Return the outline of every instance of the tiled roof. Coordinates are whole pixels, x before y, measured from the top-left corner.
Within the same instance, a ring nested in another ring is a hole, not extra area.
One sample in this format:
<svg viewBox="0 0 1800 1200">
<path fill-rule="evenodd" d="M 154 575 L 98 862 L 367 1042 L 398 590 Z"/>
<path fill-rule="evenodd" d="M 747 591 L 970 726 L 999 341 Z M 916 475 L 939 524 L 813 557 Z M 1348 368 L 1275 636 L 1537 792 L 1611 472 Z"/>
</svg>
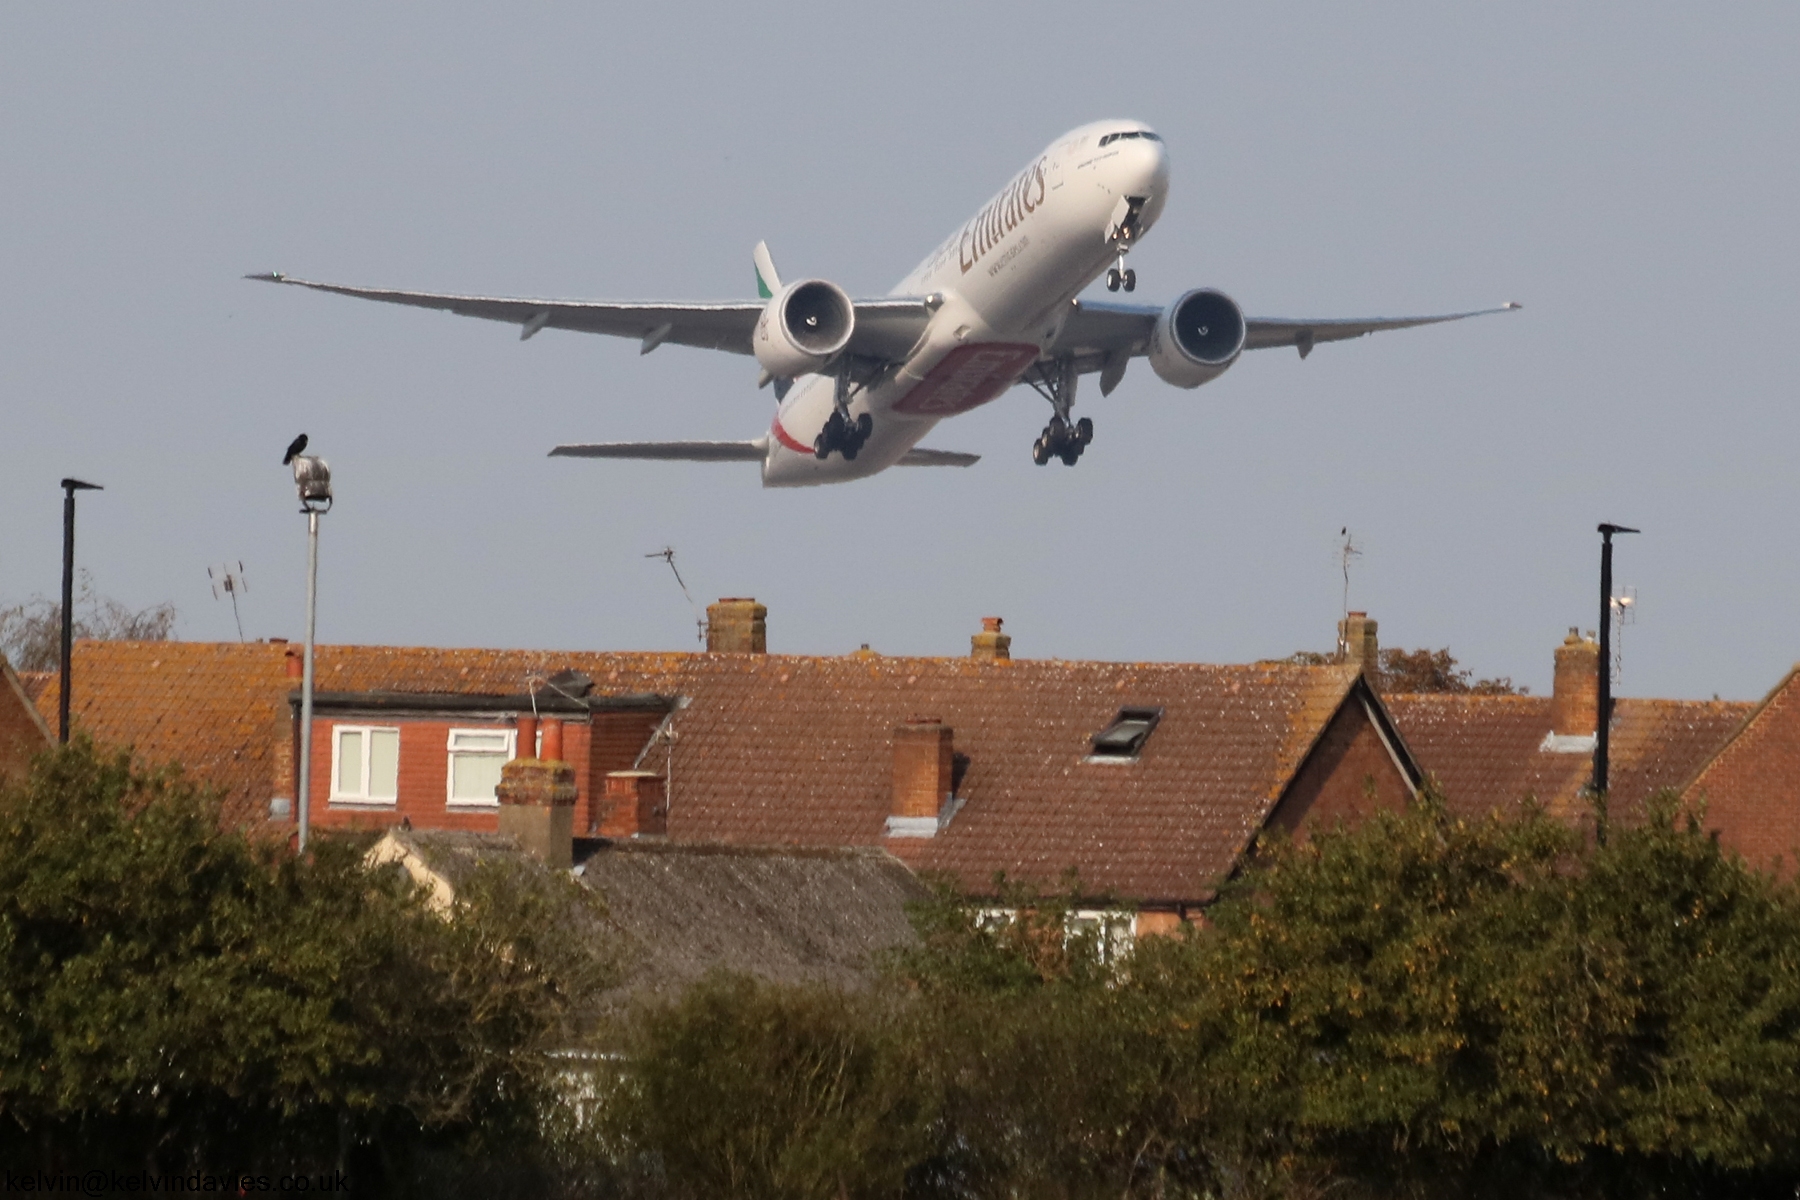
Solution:
<svg viewBox="0 0 1800 1200">
<path fill-rule="evenodd" d="M 1533 796 L 1554 814 L 1572 819 L 1583 812 L 1581 794 L 1592 772 L 1591 752 L 1558 752 L 1542 748 L 1553 724 L 1550 697 L 1451 694 L 1410 694 L 1384 697 L 1401 735 L 1428 776 L 1435 778 L 1453 809 L 1475 815 Z M 1611 811 L 1625 815 L 1661 788 L 1682 788 L 1743 721 L 1753 705 L 1738 702 L 1619 699 L 1616 703 L 1610 748 Z"/>
<path fill-rule="evenodd" d="M 52 734 L 32 702 L 29 689 L 11 667 L 4 654 L 0 654 L 0 775 L 25 772 L 35 755 L 47 749 L 51 745 Z"/>
<path fill-rule="evenodd" d="M 748 845 L 889 846 L 918 869 L 950 871 L 969 888 L 985 887 L 997 871 L 1050 884 L 1073 867 L 1090 888 L 1144 901 L 1200 899 L 1231 868 L 1358 679 L 1354 667 L 1242 666 L 862 657 L 833 658 L 689 653 L 621 654 L 325 646 L 317 648 L 317 686 L 333 691 L 518 692 L 530 678 L 572 667 L 592 676 L 596 695 L 653 692 L 687 696 L 670 753 L 669 835 L 674 840 Z M 273 747 L 287 720 L 284 645 L 84 642 L 76 646 L 77 722 L 101 741 L 133 745 L 151 761 L 176 760 L 223 790 L 240 820 L 258 819 L 272 793 Z M 890 801 L 892 728 L 918 713 L 938 717 L 955 730 L 955 748 L 970 761 L 959 792 L 967 801 L 950 826 L 931 839 L 883 839 Z M 1162 707 L 1166 714 L 1137 761 L 1128 765 L 1084 763 L 1090 740 L 1124 706 Z M 38 702 L 54 712 L 54 686 Z"/>
<path fill-rule="evenodd" d="M 1683 796 L 1705 805 L 1707 827 L 1720 831 L 1722 841 L 1762 868 L 1778 864 L 1791 876 L 1800 860 L 1800 666 L 1794 667 L 1757 706 L 1741 726 L 1697 774 Z"/>
</svg>

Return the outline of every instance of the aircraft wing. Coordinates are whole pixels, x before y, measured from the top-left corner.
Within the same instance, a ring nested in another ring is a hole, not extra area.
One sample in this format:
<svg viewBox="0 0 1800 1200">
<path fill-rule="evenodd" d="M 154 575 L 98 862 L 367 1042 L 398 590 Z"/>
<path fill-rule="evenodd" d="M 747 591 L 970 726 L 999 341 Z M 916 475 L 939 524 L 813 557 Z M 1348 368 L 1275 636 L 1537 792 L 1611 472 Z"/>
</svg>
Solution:
<svg viewBox="0 0 1800 1200">
<path fill-rule="evenodd" d="M 519 325 L 524 340 L 547 328 L 639 338 L 643 354 L 666 342 L 748 355 L 752 353 L 752 332 L 766 302 L 757 300 L 713 302 L 623 302 L 489 297 L 394 290 L 307 281 L 274 272 L 245 276 L 254 280 L 286 284 L 348 296 L 441 311 Z M 855 300 L 855 326 L 849 349 L 854 354 L 895 361 L 902 359 L 922 333 L 930 315 L 921 297 Z"/>
<path fill-rule="evenodd" d="M 556 446 L 549 452 L 550 456 L 670 461 L 721 462 L 726 461 L 764 461 L 768 447 L 767 438 L 744 441 L 704 441 L 566 444 Z M 898 460 L 899 466 L 941 466 L 968 467 L 979 461 L 980 455 L 914 447 Z"/>
<path fill-rule="evenodd" d="M 1107 359 L 1117 355 L 1134 356 L 1146 353 L 1152 330 L 1162 311 L 1162 307 L 1080 299 L 1067 317 L 1048 355 L 1072 354 L 1083 371 L 1101 370 Z M 1306 319 L 1246 317 L 1245 350 L 1287 346 L 1297 348 L 1303 357 L 1318 343 L 1351 339 L 1371 333 L 1452 321 L 1515 309 L 1521 306 L 1511 303 L 1499 307 L 1448 314 L 1391 318 L 1345 319 Z"/>
<path fill-rule="evenodd" d="M 566 444 L 555 446 L 548 456 L 709 462 L 734 461 L 763 461 L 767 453 L 767 440 L 759 438 L 747 441 L 705 441 Z"/>
</svg>

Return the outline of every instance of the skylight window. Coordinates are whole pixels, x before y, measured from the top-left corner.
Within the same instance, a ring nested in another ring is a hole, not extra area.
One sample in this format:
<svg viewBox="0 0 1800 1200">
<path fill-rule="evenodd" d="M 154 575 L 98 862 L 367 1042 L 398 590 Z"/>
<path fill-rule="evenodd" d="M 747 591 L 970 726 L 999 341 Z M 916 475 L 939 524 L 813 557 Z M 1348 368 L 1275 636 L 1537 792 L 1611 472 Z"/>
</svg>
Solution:
<svg viewBox="0 0 1800 1200">
<path fill-rule="evenodd" d="M 1162 717 L 1162 708 L 1127 708 L 1120 709 L 1112 723 L 1092 737 L 1089 761 L 1112 762 L 1130 762 L 1136 760 Z"/>
</svg>

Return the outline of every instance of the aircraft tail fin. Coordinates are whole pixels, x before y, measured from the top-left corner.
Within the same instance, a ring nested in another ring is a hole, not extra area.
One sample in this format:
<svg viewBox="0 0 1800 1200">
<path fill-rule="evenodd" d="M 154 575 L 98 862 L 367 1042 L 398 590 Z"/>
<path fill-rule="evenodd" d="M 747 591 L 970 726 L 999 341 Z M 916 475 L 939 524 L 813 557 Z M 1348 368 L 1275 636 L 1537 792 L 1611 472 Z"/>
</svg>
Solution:
<svg viewBox="0 0 1800 1200">
<path fill-rule="evenodd" d="M 548 456 L 620 459 L 711 462 L 740 461 L 762 462 L 766 458 L 768 442 L 766 437 L 747 441 L 722 442 L 718 441 L 643 442 L 567 444 L 555 446 Z"/>
<path fill-rule="evenodd" d="M 753 260 L 755 268 L 758 294 L 760 298 L 769 299 L 782 286 L 766 243 L 759 240 L 753 252 Z"/>
</svg>

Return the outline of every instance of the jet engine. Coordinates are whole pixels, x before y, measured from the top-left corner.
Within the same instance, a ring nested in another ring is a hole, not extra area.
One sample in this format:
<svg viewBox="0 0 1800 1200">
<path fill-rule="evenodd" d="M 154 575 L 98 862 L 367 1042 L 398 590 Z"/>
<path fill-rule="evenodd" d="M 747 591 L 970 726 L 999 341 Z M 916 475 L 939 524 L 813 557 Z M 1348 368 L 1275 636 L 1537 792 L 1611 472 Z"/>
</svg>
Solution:
<svg viewBox="0 0 1800 1200">
<path fill-rule="evenodd" d="M 1212 289 L 1195 289 L 1178 298 L 1159 316 L 1151 337 L 1147 358 L 1156 374 L 1168 384 L 1193 389 L 1218 377 L 1234 363 L 1245 345 L 1246 321 L 1237 304 L 1223 293 Z"/>
<path fill-rule="evenodd" d="M 788 379 L 818 371 L 848 344 L 854 327 L 854 308 L 847 294 L 836 285 L 822 280 L 804 280 L 785 285 L 769 300 L 756 325 L 753 337 L 754 354 L 762 367 L 776 379 Z"/>
</svg>

